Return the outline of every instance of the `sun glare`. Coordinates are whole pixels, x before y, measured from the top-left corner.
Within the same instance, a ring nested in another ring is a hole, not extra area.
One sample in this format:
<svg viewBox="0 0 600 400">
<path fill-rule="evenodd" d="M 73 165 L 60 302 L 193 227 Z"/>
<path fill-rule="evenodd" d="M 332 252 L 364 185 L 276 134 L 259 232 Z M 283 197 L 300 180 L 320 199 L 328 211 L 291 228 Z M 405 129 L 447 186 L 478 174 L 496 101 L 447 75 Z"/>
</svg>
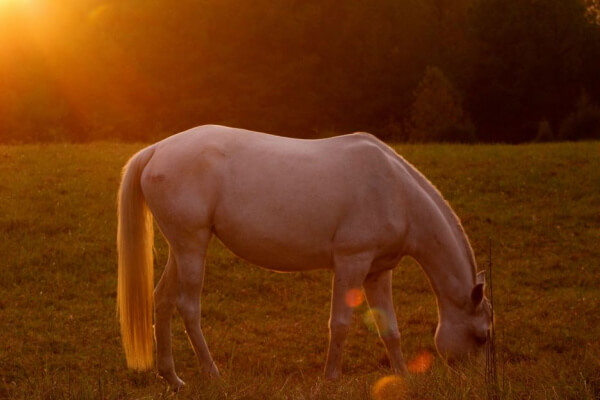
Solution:
<svg viewBox="0 0 600 400">
<path fill-rule="evenodd" d="M 41 5 L 40 0 L 0 0 L 0 18 L 18 21 L 29 20 L 33 18 L 36 22 L 42 8 Z M 2 21 L 3 25 L 7 21 Z"/>
<path fill-rule="evenodd" d="M 28 6 L 33 4 L 34 0 L 0 0 L 0 7 L 4 7 L 19 6 L 23 5 L 24 6 Z"/>
</svg>

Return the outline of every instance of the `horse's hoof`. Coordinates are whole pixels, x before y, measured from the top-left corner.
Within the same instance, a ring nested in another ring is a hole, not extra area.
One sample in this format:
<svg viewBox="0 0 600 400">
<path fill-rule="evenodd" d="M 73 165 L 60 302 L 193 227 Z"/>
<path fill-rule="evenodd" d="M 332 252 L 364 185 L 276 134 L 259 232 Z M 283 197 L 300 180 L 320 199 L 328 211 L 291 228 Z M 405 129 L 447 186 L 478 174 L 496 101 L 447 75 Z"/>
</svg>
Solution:
<svg viewBox="0 0 600 400">
<path fill-rule="evenodd" d="M 178 378 L 177 379 L 176 377 L 177 381 L 176 383 L 171 385 L 171 386 L 173 393 L 177 393 L 186 385 L 185 382 Z"/>
<path fill-rule="evenodd" d="M 185 382 L 180 379 L 173 371 L 173 373 L 169 373 L 161 374 L 159 371 L 158 376 L 159 378 L 165 380 L 173 392 L 178 392 L 184 385 L 185 387 Z"/>
<path fill-rule="evenodd" d="M 202 369 L 202 374 L 210 379 L 215 379 L 219 380 L 222 379 L 219 370 L 214 362 L 209 366 L 207 367 Z"/>
<path fill-rule="evenodd" d="M 213 365 L 209 372 L 209 376 L 212 378 L 217 379 L 222 379 L 221 375 L 217 367 L 213 363 Z"/>
<path fill-rule="evenodd" d="M 392 368 L 395 375 L 397 375 L 405 377 L 409 375 L 409 371 L 407 367 L 403 362 L 402 364 L 393 368 Z"/>
</svg>

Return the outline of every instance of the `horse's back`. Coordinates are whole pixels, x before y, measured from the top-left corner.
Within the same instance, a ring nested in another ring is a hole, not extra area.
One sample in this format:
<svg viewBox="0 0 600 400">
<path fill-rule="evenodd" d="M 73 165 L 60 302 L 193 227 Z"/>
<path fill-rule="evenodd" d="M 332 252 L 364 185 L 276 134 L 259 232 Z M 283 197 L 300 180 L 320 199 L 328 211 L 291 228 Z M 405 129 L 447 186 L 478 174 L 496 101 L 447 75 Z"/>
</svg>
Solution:
<svg viewBox="0 0 600 400">
<path fill-rule="evenodd" d="M 355 134 L 316 140 L 302 140 L 216 126 L 202 126 L 174 136 L 158 143 L 153 158 L 147 167 L 143 184 L 151 208 L 159 220 L 169 218 L 175 223 L 186 225 L 186 230 L 209 228 L 235 253 L 259 265 L 275 269 L 288 270 L 332 267 L 332 256 L 336 249 L 372 246 L 401 234 L 402 227 L 392 225 L 398 214 L 395 189 L 398 171 L 383 144 L 369 134 Z"/>
</svg>

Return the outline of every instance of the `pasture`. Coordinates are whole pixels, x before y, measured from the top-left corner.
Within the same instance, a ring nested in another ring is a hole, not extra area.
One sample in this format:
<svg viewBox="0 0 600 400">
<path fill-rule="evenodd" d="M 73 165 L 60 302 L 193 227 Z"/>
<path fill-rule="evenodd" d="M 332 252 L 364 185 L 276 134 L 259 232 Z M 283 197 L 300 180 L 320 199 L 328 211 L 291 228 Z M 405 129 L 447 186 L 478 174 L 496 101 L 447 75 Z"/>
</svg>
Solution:
<svg viewBox="0 0 600 400">
<path fill-rule="evenodd" d="M 566 399 L 600 399 L 600 142 L 520 145 L 399 145 L 394 147 L 438 187 L 461 219 L 472 244 L 480 269 L 487 266 L 488 239 L 492 239 L 500 398 Z M 87 399 L 163 398 L 171 395 L 153 371 L 139 373 L 126 370 L 115 309 L 117 271 L 115 245 L 116 221 L 115 200 L 121 166 L 142 144 L 96 143 L 0 146 L 0 398 Z M 176 369 L 188 385 L 176 398 L 187 399 L 369 399 L 379 379 L 389 374 L 384 349 L 367 318 L 365 303 L 358 306 L 344 353 L 344 375 L 340 382 L 325 382 L 321 377 L 326 353 L 331 273 L 327 271 L 279 274 L 257 268 L 235 257 L 214 238 L 209 252 L 202 304 L 202 327 L 213 356 L 224 377 L 223 381 L 208 381 L 200 375 L 180 318 L 175 315 L 173 339 Z M 393 386 L 390 398 L 435 399 L 487 398 L 482 370 L 470 369 L 459 375 L 445 369 L 434 350 L 433 335 L 437 321 L 435 298 L 420 267 L 406 258 L 394 272 L 395 304 L 401 330 L 404 356 L 417 372 Z M 157 234 L 155 276 L 157 280 L 166 261 L 165 241 Z M 422 365 L 431 355 L 435 354 L 432 365 Z"/>
</svg>

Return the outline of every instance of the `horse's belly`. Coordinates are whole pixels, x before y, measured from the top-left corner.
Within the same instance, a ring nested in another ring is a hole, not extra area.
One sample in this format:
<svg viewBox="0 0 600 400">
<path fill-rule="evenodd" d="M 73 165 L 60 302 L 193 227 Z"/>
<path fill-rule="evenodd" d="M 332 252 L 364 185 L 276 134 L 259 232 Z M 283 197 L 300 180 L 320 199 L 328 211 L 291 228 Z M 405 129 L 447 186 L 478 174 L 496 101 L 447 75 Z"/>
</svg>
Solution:
<svg viewBox="0 0 600 400">
<path fill-rule="evenodd" d="M 280 271 L 298 271 L 316 269 L 332 268 L 332 240 L 335 233 L 335 222 L 331 215 L 324 213 L 319 213 L 318 207 L 308 211 L 299 212 L 293 208 L 280 212 L 262 207 L 253 208 L 247 203 L 245 207 L 227 210 L 222 213 L 216 213 L 213 228 L 218 238 L 232 251 L 240 257 L 262 267 Z"/>
<path fill-rule="evenodd" d="M 229 249 L 239 257 L 259 266 L 281 272 L 289 272 L 332 268 L 331 247 L 329 243 L 324 243 L 314 246 L 309 246 L 305 243 L 297 241 L 289 241 L 284 242 L 278 238 L 268 236 L 248 230 L 239 230 L 233 234 L 215 229 L 215 234 L 223 243 Z"/>
</svg>

